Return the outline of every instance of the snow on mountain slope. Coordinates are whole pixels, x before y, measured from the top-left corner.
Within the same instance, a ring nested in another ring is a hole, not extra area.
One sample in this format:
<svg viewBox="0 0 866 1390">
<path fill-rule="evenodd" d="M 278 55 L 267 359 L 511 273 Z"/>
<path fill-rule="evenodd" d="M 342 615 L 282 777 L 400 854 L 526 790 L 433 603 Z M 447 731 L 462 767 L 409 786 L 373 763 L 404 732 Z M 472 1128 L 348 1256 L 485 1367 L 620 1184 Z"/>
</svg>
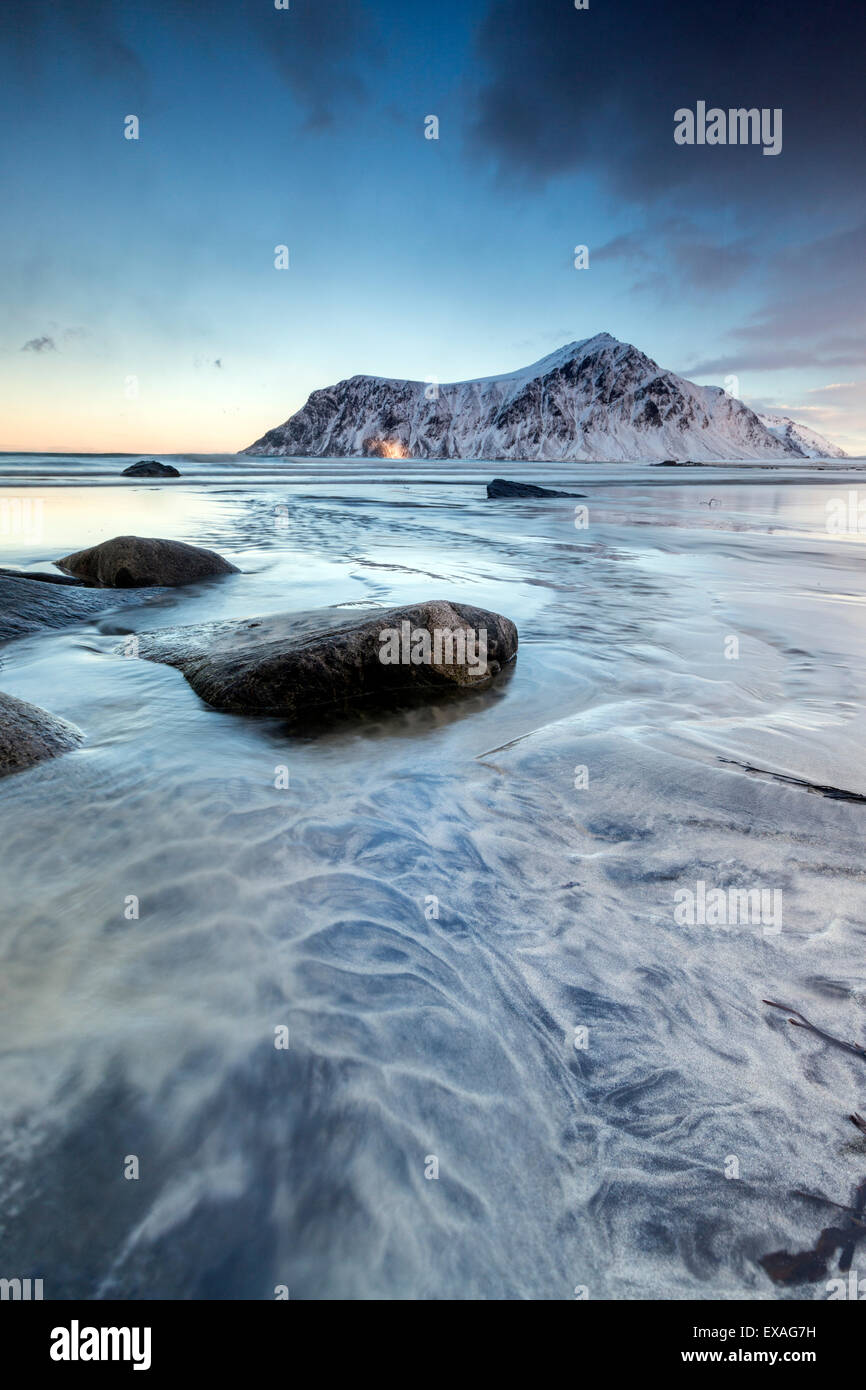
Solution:
<svg viewBox="0 0 866 1390">
<path fill-rule="evenodd" d="M 301 410 L 243 451 L 247 454 L 313 457 L 385 457 L 450 458 L 528 461 L 604 460 L 755 460 L 804 456 L 801 449 L 770 431 L 746 405 L 715 387 L 700 387 L 663 369 L 636 348 L 605 333 L 567 345 L 524 369 L 498 376 L 435 386 L 413 381 L 359 375 L 312 393 Z"/>
<path fill-rule="evenodd" d="M 770 432 L 807 458 L 844 458 L 848 457 L 844 450 L 833 444 L 820 434 L 809 427 L 782 416 L 763 414 L 758 417 L 762 423 Z"/>
</svg>

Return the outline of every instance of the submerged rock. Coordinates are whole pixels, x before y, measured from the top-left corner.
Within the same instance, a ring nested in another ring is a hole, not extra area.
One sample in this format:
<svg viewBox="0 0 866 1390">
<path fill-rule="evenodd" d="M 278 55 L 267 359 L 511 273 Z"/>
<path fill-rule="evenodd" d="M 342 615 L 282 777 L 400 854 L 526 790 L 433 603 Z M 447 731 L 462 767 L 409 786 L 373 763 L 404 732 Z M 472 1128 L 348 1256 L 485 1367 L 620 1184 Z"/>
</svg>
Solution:
<svg viewBox="0 0 866 1390">
<path fill-rule="evenodd" d="M 0 642 L 13 640 L 47 628 L 59 628 L 90 620 L 95 614 L 120 601 L 120 595 L 111 598 L 65 577 L 49 575 L 28 575 L 0 570 Z"/>
<path fill-rule="evenodd" d="M 44 760 L 58 756 L 78 746 L 83 741 L 83 734 L 76 726 L 36 706 L 0 692 L 0 777 L 22 770 Z"/>
<path fill-rule="evenodd" d="M 29 581 L 48 583 L 64 586 L 83 587 L 83 582 L 72 576 L 46 571 L 34 571 L 30 570 L 24 571 L 0 566 L 0 577 L 6 577 L 16 579 L 25 579 Z"/>
<path fill-rule="evenodd" d="M 227 622 L 177 628 L 139 636 L 139 651 L 142 658 L 176 666 L 203 700 L 219 710 L 279 715 L 292 721 L 330 716 L 359 705 L 387 704 L 411 695 L 435 697 L 448 691 L 485 688 L 517 654 L 518 636 L 515 624 L 500 615 L 465 604 L 434 600 L 328 626 L 326 615 L 282 615 L 238 623 Z"/>
<path fill-rule="evenodd" d="M 181 477 L 180 473 L 175 467 L 161 463 L 155 460 L 143 460 L 123 470 L 122 476 L 143 477 Z"/>
<path fill-rule="evenodd" d="M 238 572 L 237 568 L 215 552 L 175 541 L 131 536 L 122 536 L 58 560 L 56 565 L 90 585 L 115 588 L 164 587 L 178 586 L 213 576 Z"/>
<path fill-rule="evenodd" d="M 487 485 L 487 499 L 512 498 L 581 498 L 586 494 L 577 494 L 543 488 L 537 485 L 500 479 L 495 479 Z"/>
</svg>

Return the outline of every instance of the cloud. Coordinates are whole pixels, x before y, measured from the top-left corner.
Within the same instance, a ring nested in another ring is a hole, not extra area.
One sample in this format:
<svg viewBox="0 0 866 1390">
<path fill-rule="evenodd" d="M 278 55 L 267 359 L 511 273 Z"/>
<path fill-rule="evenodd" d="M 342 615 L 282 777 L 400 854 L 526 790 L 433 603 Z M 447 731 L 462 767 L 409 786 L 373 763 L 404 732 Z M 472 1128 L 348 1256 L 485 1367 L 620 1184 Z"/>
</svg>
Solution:
<svg viewBox="0 0 866 1390">
<path fill-rule="evenodd" d="M 694 223 L 678 217 L 647 227 L 644 231 L 621 234 L 596 249 L 592 254 L 593 264 L 620 261 L 639 273 L 641 278 L 633 288 L 670 293 L 677 284 L 706 293 L 731 288 L 751 270 L 758 257 L 746 237 L 724 243 L 712 240 Z"/>
<path fill-rule="evenodd" d="M 618 235 L 591 252 L 594 263 L 612 260 L 619 260 L 635 264 L 648 263 L 652 258 L 648 246 L 648 238 L 635 232 Z"/>
<path fill-rule="evenodd" d="M 851 410 L 859 410 L 866 415 L 866 380 L 841 383 L 834 383 L 828 386 L 808 389 L 804 395 L 818 401 L 816 406 L 810 405 L 809 409 L 820 409 L 837 413 L 845 413 Z"/>
<path fill-rule="evenodd" d="M 701 359 L 682 369 L 682 375 L 702 377 L 723 373 L 741 373 L 747 371 L 774 371 L 821 366 L 848 365 L 852 359 L 851 354 L 847 352 L 836 357 L 821 356 L 821 349 L 817 345 L 812 347 L 788 348 L 781 346 L 768 346 L 755 350 L 739 349 L 713 357 Z M 862 353 L 862 360 L 866 361 L 866 348 Z M 748 330 L 740 330 L 734 336 L 739 336 Z"/>
<path fill-rule="evenodd" d="M 778 372 L 794 369 L 831 372 L 866 368 L 866 284 L 862 268 L 866 260 L 866 223 L 786 249 L 768 258 L 762 269 L 763 301 L 753 314 L 727 335 L 730 347 L 693 363 L 682 370 L 687 377 L 716 379 L 731 372 L 743 379 L 746 373 Z M 812 421 L 851 451 L 862 453 L 866 438 L 866 381 L 831 380 L 828 385 L 808 389 L 809 403 L 775 403 L 768 408 L 807 422 Z M 750 396 L 749 403 L 759 409 Z"/>
<path fill-rule="evenodd" d="M 47 5 L 28 0 L 6 0 L 4 19 L 15 58 L 31 79 L 52 59 L 82 63 L 91 74 L 106 80 L 138 78 L 141 84 L 159 78 L 162 59 L 171 48 L 194 63 L 200 56 L 206 61 L 214 54 L 236 58 L 242 80 L 256 81 L 255 69 L 270 66 L 285 82 L 305 113 L 308 128 L 319 129 L 332 125 L 337 107 L 363 100 L 367 90 L 366 75 L 379 60 L 382 49 L 376 5 L 370 0 L 291 0 L 290 9 L 277 10 L 272 0 L 170 0 L 137 0 L 133 8 L 118 4 L 116 0 L 88 0 L 84 3 Z"/>
<path fill-rule="evenodd" d="M 17 66 L 22 63 L 27 75 L 39 69 L 47 56 L 53 53 L 74 56 L 84 63 L 94 76 L 120 72 L 126 75 L 140 75 L 143 70 L 141 60 L 133 47 L 120 36 L 116 0 L 87 0 L 86 4 L 35 5 L 31 0 L 6 0 L 4 7 L 4 36 Z"/>
<path fill-rule="evenodd" d="M 834 368 L 866 365 L 866 279 L 862 270 L 866 260 L 866 221 L 859 225 L 788 248 L 768 258 L 762 272 L 765 294 L 760 308 L 730 334 L 731 349 L 690 364 L 685 373 L 700 376 L 724 372 L 779 370 L 789 368 Z"/>
<path fill-rule="evenodd" d="M 32 351 L 38 353 L 57 350 L 55 339 L 44 335 L 27 341 L 20 350 L 23 351 Z"/>
<path fill-rule="evenodd" d="M 731 9 L 695 5 L 693 0 L 669 0 L 662 6 L 635 0 L 600 3 L 580 12 L 565 0 L 494 0 L 478 32 L 471 142 L 475 151 L 493 158 L 503 177 L 537 184 L 574 171 L 602 175 L 620 196 L 644 202 L 698 190 L 707 203 L 722 209 L 763 195 L 765 216 L 777 214 L 780 204 L 810 197 L 809 179 L 823 196 L 858 200 L 857 171 L 864 168 L 862 133 L 866 111 L 866 86 L 862 79 L 862 54 L 866 45 L 866 10 L 839 0 L 792 12 L 787 0 L 770 0 Z M 701 100 L 723 107 L 782 108 L 784 147 L 779 156 L 766 158 L 758 147 L 679 147 L 673 142 L 674 110 Z"/>
<path fill-rule="evenodd" d="M 335 106 L 360 102 L 368 95 L 367 73 L 377 62 L 383 46 L 378 31 L 375 6 L 358 0 L 292 0 L 290 28 L 278 23 L 290 13 L 262 9 L 257 16 L 255 8 L 247 14 L 247 22 L 277 70 L 307 110 L 309 127 L 321 129 L 333 125 Z M 235 0 L 228 0 L 228 10 L 233 13 L 237 8 Z"/>
</svg>

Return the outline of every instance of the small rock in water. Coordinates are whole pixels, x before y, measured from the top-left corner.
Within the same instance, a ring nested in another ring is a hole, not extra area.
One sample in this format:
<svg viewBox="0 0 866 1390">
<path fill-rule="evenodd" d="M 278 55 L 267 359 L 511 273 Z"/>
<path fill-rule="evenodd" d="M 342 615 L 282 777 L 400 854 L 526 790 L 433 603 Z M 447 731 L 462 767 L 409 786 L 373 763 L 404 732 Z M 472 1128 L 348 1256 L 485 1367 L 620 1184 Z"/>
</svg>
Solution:
<svg viewBox="0 0 866 1390">
<path fill-rule="evenodd" d="M 170 540 L 126 536 L 118 537 L 86 550 L 64 557 L 56 562 L 59 567 L 93 586 L 115 588 L 168 587 L 182 585 L 213 576 L 239 572 L 237 568 L 215 552 Z"/>
<path fill-rule="evenodd" d="M 219 710 L 277 715 L 294 721 L 338 714 L 355 706 L 385 705 L 418 693 L 433 698 L 457 689 L 483 689 L 516 657 L 518 630 L 508 618 L 466 604 L 437 600 L 375 613 L 372 617 L 325 626 L 330 616 L 286 614 L 237 623 L 225 622 L 170 629 L 140 636 L 140 657 L 178 667 L 200 697 Z"/>
<path fill-rule="evenodd" d="M 83 734 L 76 726 L 36 706 L 0 692 L 0 777 L 25 769 L 41 761 L 58 756 L 78 746 L 83 741 Z"/>
<path fill-rule="evenodd" d="M 543 488 L 537 485 L 505 480 L 500 478 L 487 484 L 487 499 L 512 498 L 583 498 L 586 494 L 576 494 Z"/>
<path fill-rule="evenodd" d="M 175 467 L 161 463 L 155 460 L 143 460 L 124 469 L 122 476 L 145 477 L 181 477 L 180 473 Z"/>
</svg>

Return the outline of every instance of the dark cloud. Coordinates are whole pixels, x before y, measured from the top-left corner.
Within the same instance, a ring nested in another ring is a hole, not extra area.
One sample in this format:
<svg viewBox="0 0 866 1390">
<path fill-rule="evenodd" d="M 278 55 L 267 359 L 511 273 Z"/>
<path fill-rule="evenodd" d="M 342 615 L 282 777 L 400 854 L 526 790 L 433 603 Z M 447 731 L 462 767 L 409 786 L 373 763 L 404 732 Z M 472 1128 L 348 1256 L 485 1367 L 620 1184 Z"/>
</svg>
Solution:
<svg viewBox="0 0 866 1390">
<path fill-rule="evenodd" d="M 376 19 L 376 5 L 357 0 L 292 0 L 291 12 L 263 12 L 254 6 L 252 12 L 256 35 L 280 74 L 307 108 L 310 126 L 324 128 L 334 123 L 334 106 L 364 100 L 368 90 L 367 74 L 383 48 Z M 277 25 L 291 13 L 290 27 Z"/>
<path fill-rule="evenodd" d="M 720 206 L 764 196 L 769 214 L 783 200 L 862 196 L 855 179 L 864 169 L 866 9 L 847 0 L 827 0 L 820 5 L 792 7 L 786 0 L 738 0 L 726 5 L 698 5 L 689 0 L 651 4 L 644 0 L 593 0 L 589 10 L 579 11 L 567 0 L 496 0 L 480 29 L 473 136 L 475 148 L 494 157 L 503 176 L 534 182 L 581 170 L 606 176 L 620 195 L 643 201 L 699 190 L 708 203 Z M 722 107 L 783 108 L 783 153 L 767 158 L 758 147 L 683 147 L 673 143 L 673 111 L 701 100 Z"/>
<path fill-rule="evenodd" d="M 55 323 L 49 321 L 48 326 L 51 330 L 51 334 L 44 334 L 29 340 L 21 347 L 20 351 L 30 351 L 39 353 L 47 351 L 60 351 L 60 342 L 69 347 L 90 337 L 88 330 L 82 327 L 65 327 L 61 328 Z"/>
</svg>

